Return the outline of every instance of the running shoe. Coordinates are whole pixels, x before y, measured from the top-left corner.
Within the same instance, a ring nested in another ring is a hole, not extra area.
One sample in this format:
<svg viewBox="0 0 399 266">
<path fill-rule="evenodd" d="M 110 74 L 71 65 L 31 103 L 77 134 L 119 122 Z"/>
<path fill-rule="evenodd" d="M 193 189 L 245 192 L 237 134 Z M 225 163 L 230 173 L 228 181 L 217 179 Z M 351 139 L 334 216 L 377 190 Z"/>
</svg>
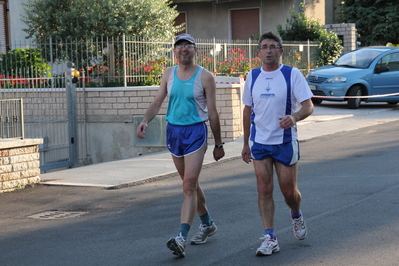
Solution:
<svg viewBox="0 0 399 266">
<path fill-rule="evenodd" d="M 280 250 L 276 236 L 273 238 L 271 238 L 269 234 L 265 235 L 261 238 L 263 240 L 261 246 L 257 249 L 256 254 L 258 256 L 267 256 L 271 255 L 280 251 Z"/>
<path fill-rule="evenodd" d="M 294 236 L 299 240 L 304 240 L 307 235 L 307 230 L 304 219 L 302 213 L 300 217 L 295 219 L 291 216 L 292 220 Z"/>
<path fill-rule="evenodd" d="M 206 243 L 208 237 L 213 236 L 217 231 L 217 227 L 214 222 L 212 225 L 208 226 L 204 224 L 202 224 L 199 226 L 199 230 L 195 236 L 191 239 L 191 243 L 192 245 L 196 245 Z"/>
<path fill-rule="evenodd" d="M 185 257 L 185 247 L 186 241 L 182 235 L 181 237 L 180 233 L 178 236 L 174 238 L 170 238 L 170 239 L 167 243 L 167 247 L 171 250 L 172 250 L 174 255 L 181 257 Z"/>
</svg>

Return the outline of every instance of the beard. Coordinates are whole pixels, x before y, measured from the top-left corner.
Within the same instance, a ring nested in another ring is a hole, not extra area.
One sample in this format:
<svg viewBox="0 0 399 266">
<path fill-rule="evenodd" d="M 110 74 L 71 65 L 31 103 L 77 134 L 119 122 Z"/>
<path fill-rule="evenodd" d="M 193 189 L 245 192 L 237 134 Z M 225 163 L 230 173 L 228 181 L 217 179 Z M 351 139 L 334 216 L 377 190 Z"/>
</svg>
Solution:
<svg viewBox="0 0 399 266">
<path fill-rule="evenodd" d="M 187 65 L 192 63 L 194 59 L 194 55 L 190 53 L 186 53 L 188 54 L 179 54 L 178 59 L 179 63 L 183 65 Z"/>
</svg>

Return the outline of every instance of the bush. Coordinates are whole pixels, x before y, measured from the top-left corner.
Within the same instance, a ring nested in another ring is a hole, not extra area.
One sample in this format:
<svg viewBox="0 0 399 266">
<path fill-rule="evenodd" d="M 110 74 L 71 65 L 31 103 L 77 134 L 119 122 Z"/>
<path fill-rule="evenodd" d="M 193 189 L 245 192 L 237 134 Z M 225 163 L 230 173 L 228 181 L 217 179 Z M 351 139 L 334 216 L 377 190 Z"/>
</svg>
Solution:
<svg viewBox="0 0 399 266">
<path fill-rule="evenodd" d="M 43 59 L 40 52 L 41 50 L 38 48 L 29 48 L 25 49 L 17 48 L 17 49 L 9 51 L 6 53 L 0 55 L 1 58 L 0 63 L 0 74 L 7 76 L 23 76 L 31 78 L 36 77 L 47 77 L 51 76 L 50 70 L 51 66 L 46 63 Z"/>
<path fill-rule="evenodd" d="M 246 76 L 251 69 L 262 66 L 259 56 L 251 59 L 247 55 L 247 51 L 240 48 L 231 48 L 228 53 L 228 57 L 222 61 L 213 61 L 213 58 L 206 55 L 200 55 L 197 59 L 197 63 L 202 66 L 209 71 L 213 72 L 214 75 L 235 77 Z"/>
<path fill-rule="evenodd" d="M 328 32 L 318 21 L 313 18 L 308 19 L 305 15 L 305 8 L 302 3 L 300 7 L 300 12 L 296 13 L 294 12 L 293 7 L 290 11 L 290 17 L 286 21 L 285 30 L 280 23 L 276 25 L 279 34 L 284 41 L 307 41 L 307 40 L 319 42 L 319 51 L 317 63 L 320 66 L 326 65 L 335 61 L 340 55 L 342 51 L 342 41 L 338 38 L 337 34 Z"/>
<path fill-rule="evenodd" d="M 0 87 L 5 87 L 9 88 L 18 87 L 37 87 L 41 84 L 47 84 L 47 78 L 52 76 L 50 71 L 51 67 L 44 61 L 38 48 L 30 48 L 24 49 L 18 48 L 0 55 L 0 80 Z"/>
</svg>

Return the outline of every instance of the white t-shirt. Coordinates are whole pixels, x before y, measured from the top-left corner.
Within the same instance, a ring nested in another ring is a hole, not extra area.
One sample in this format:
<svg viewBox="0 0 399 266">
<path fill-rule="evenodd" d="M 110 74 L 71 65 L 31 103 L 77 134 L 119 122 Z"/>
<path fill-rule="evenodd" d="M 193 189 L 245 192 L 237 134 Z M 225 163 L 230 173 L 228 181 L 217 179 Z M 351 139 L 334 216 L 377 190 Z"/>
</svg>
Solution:
<svg viewBox="0 0 399 266">
<path fill-rule="evenodd" d="M 250 140 L 259 143 L 269 145 L 276 145 L 293 141 L 298 139 L 296 125 L 286 130 L 279 127 L 279 119 L 285 115 L 291 115 L 297 111 L 300 103 L 311 98 L 313 94 L 310 89 L 303 74 L 296 68 L 288 66 L 282 64 L 277 70 L 269 72 L 265 71 L 261 68 L 251 70 L 248 75 L 244 87 L 243 100 L 243 104 L 252 107 Z M 259 74 L 256 78 L 257 72 Z M 253 79 L 254 83 L 252 88 Z"/>
</svg>

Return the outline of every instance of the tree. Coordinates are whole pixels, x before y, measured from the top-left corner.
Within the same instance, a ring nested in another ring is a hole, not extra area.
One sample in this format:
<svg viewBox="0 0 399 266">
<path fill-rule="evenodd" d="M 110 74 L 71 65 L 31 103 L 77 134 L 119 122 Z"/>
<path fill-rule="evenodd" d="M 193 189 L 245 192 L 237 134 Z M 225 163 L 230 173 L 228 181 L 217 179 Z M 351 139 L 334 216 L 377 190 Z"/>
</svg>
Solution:
<svg viewBox="0 0 399 266">
<path fill-rule="evenodd" d="M 359 40 L 362 46 L 377 45 L 384 45 L 389 42 L 399 44 L 399 22 L 398 18 L 399 14 L 399 2 L 396 0 L 345 0 L 340 6 L 340 14 L 339 21 L 345 23 L 355 23 L 359 34 Z"/>
<path fill-rule="evenodd" d="M 61 38 L 85 39 L 89 37 L 110 36 L 116 37 L 121 35 L 141 37 L 150 36 L 160 39 L 165 38 L 169 39 L 180 29 L 173 26 L 174 20 L 179 14 L 174 7 L 170 7 L 170 0 L 101 0 L 29 0 L 24 6 L 27 15 L 21 19 L 26 23 L 27 27 L 24 31 L 28 32 L 29 38 L 33 36 L 39 39 L 51 37 L 56 38 Z"/>
<path fill-rule="evenodd" d="M 336 33 L 328 32 L 318 21 L 313 18 L 308 19 L 305 15 L 305 7 L 301 3 L 300 10 L 297 14 L 292 7 L 290 11 L 290 18 L 287 18 L 285 28 L 284 30 L 281 24 L 276 25 L 279 34 L 284 41 L 307 41 L 307 40 L 319 42 L 319 50 L 317 64 L 320 66 L 332 63 L 339 57 L 343 49 L 342 42 L 338 37 Z"/>
<path fill-rule="evenodd" d="M 137 51 L 123 51 L 122 34 L 131 39 L 150 41 L 172 42 L 174 35 L 182 29 L 183 25 L 175 27 L 173 22 L 178 15 L 176 8 L 171 6 L 171 0 L 76 0 L 28 0 L 24 7 L 26 14 L 22 19 L 28 27 L 24 31 L 28 33 L 28 37 L 35 37 L 36 46 L 41 48 L 42 57 L 49 61 L 65 62 L 70 61 L 74 62 L 76 68 L 88 75 L 91 69 L 103 70 L 109 68 L 109 73 L 115 80 L 123 74 L 123 65 L 129 64 L 126 58 L 133 58 Z M 147 51 L 139 51 L 141 56 L 137 61 L 145 62 L 150 58 L 164 57 L 165 51 L 170 49 L 162 48 L 156 49 L 151 49 Z M 109 46 L 112 53 L 107 53 Z M 101 71 L 97 71 L 97 76 L 100 76 Z M 77 45 L 66 45 L 71 42 Z"/>
</svg>

